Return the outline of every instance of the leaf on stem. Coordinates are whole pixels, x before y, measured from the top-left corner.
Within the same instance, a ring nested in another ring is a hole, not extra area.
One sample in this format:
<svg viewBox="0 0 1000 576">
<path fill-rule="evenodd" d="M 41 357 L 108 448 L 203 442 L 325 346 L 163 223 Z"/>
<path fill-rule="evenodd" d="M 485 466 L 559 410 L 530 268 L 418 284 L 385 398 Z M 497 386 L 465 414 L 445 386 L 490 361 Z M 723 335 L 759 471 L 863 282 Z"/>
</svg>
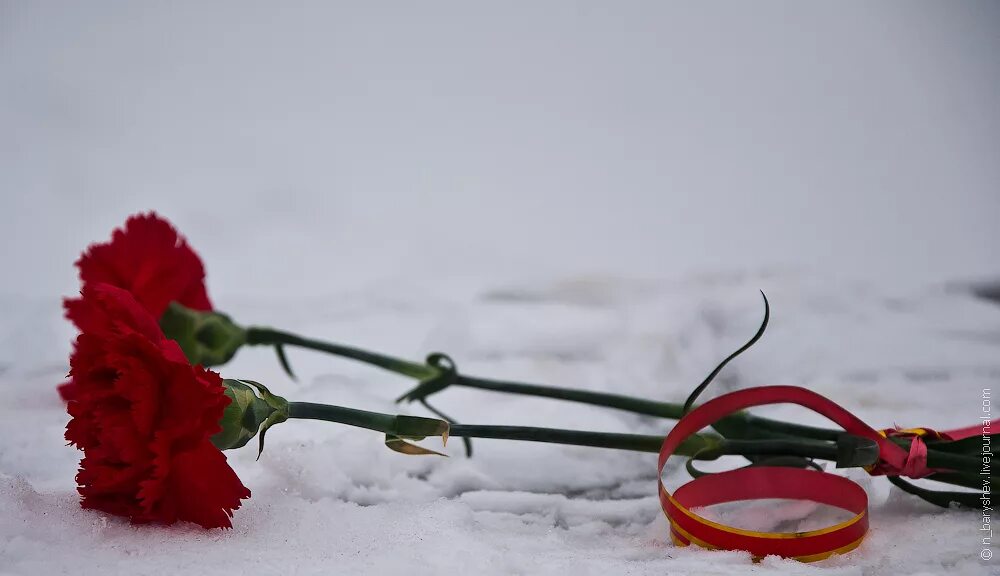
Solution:
<svg viewBox="0 0 1000 576">
<path fill-rule="evenodd" d="M 389 434 L 386 434 L 385 445 L 392 450 L 401 453 L 409 455 L 435 455 L 448 457 L 446 454 L 425 448 L 407 441 L 401 437 Z M 423 438 L 414 438 L 418 440 Z"/>
<path fill-rule="evenodd" d="M 430 418 L 404 415 L 398 415 L 394 417 L 392 425 L 386 432 L 391 435 L 415 439 L 420 439 L 431 436 L 441 436 L 444 446 L 446 444 L 450 428 L 449 423 L 443 420 Z"/>
<path fill-rule="evenodd" d="M 429 367 L 435 371 L 434 375 L 424 379 L 414 388 L 396 399 L 396 402 L 411 402 L 423 399 L 430 395 L 441 391 L 454 383 L 457 378 L 457 367 L 450 357 L 442 353 L 433 353 L 427 356 L 426 362 Z"/>
<path fill-rule="evenodd" d="M 288 376 L 294 381 L 298 380 L 291 368 L 285 353 L 283 344 L 277 343 L 279 344 L 275 344 L 275 348 L 278 359 L 281 366 Z"/>
<path fill-rule="evenodd" d="M 398 415 L 393 418 L 392 422 L 386 431 L 385 445 L 396 452 L 412 455 L 433 455 L 446 456 L 445 454 L 425 448 L 409 442 L 406 440 L 420 440 L 433 436 L 441 436 L 444 447 L 446 445 L 450 428 L 449 423 L 443 420 L 403 415 Z"/>
<path fill-rule="evenodd" d="M 427 409 L 450 424 L 455 424 L 456 421 L 433 406 L 432 407 L 426 399 L 422 398 L 418 401 Z M 462 437 L 462 441 L 465 448 L 467 458 L 471 458 L 473 454 L 473 451 L 471 439 L 466 437 Z"/>
<path fill-rule="evenodd" d="M 748 349 L 752 346 L 763 336 L 769 321 L 769 303 L 763 291 L 761 291 L 765 308 L 763 321 L 756 334 L 745 344 L 721 362 L 695 389 L 689 396 L 685 402 L 683 410 L 685 414 L 690 411 L 698 397 L 729 362 Z"/>
</svg>

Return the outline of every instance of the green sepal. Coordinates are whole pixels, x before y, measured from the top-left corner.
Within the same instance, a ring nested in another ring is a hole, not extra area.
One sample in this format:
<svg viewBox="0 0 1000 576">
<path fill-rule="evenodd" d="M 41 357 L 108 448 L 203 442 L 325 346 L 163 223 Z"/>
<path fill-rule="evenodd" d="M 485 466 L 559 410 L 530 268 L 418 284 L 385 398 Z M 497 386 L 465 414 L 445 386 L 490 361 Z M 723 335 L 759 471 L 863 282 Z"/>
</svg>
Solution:
<svg viewBox="0 0 1000 576">
<path fill-rule="evenodd" d="M 173 301 L 160 318 L 160 326 L 166 336 L 179 344 L 188 360 L 194 365 L 200 365 L 208 367 L 226 364 L 246 342 L 246 331 L 232 321 L 230 317 L 219 312 L 193 310 Z"/>
<path fill-rule="evenodd" d="M 284 398 L 270 393 L 268 389 L 256 381 L 227 379 L 223 383 L 226 395 L 232 400 L 225 410 L 220 423 L 222 430 L 211 438 L 213 444 L 221 450 L 240 448 L 246 445 L 254 436 L 259 434 L 258 459 L 263 450 L 265 434 L 271 427 L 288 419 L 289 411 L 289 404 Z"/>
</svg>

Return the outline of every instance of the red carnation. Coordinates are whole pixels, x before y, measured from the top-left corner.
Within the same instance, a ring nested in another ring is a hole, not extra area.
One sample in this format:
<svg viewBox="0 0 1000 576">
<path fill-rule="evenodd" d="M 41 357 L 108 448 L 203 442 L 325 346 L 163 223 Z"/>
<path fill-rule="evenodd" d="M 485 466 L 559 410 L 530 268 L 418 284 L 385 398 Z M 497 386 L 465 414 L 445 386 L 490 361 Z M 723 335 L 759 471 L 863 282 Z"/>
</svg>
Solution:
<svg viewBox="0 0 1000 576">
<path fill-rule="evenodd" d="M 204 311 L 213 310 L 204 284 L 205 274 L 201 260 L 170 223 L 153 212 L 131 216 L 126 222 L 123 229 L 115 229 L 110 242 L 91 245 L 75 264 L 79 268 L 82 285 L 104 283 L 128 290 L 135 298 L 155 319 L 159 319 L 171 302 L 176 301 L 189 308 Z M 80 317 L 82 304 L 80 299 L 65 299 L 64 304 L 67 318 L 82 330 Z M 64 400 L 73 399 L 76 393 L 72 382 L 59 385 L 59 391 Z"/>
<path fill-rule="evenodd" d="M 170 223 L 153 212 L 130 216 L 123 229 L 113 231 L 111 242 L 91 245 L 76 263 L 82 284 L 104 283 L 128 290 L 135 298 L 154 318 L 159 319 L 170 303 L 176 301 L 194 310 L 213 310 L 205 286 L 205 272 L 201 260 Z M 66 304 L 68 318 L 79 326 L 75 309 L 79 300 L 68 300 Z"/>
<path fill-rule="evenodd" d="M 77 396 L 67 405 L 71 418 L 66 431 L 66 439 L 84 451 L 77 480 L 83 506 L 130 518 L 134 522 L 159 522 L 192 521 L 204 527 L 231 527 L 230 516 L 250 494 L 227 463 L 225 455 L 210 442 L 210 437 L 221 430 L 219 422 L 229 401 L 218 373 L 189 365 L 177 343 L 165 338 L 154 319 L 127 291 L 105 284 L 85 285 L 81 299 L 74 301 L 74 320 L 81 329 L 71 361 L 71 381 Z M 129 221 L 150 222 L 149 217 Z"/>
</svg>

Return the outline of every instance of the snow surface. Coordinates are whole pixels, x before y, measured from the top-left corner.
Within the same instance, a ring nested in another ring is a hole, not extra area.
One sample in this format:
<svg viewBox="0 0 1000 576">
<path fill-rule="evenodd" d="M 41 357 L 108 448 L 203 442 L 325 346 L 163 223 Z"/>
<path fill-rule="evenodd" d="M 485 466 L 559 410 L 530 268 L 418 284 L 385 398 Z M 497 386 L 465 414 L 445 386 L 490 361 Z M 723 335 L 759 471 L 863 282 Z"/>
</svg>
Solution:
<svg viewBox="0 0 1000 576">
<path fill-rule="evenodd" d="M 53 387 L 65 373 L 70 330 L 53 302 L 10 297 L 1 302 L 0 360 L 0 572 L 4 574 L 356 573 L 597 574 L 984 574 L 992 567 L 979 560 L 979 514 L 938 509 L 857 471 L 848 473 L 871 494 L 871 534 L 859 550 L 811 566 L 769 557 L 755 566 L 746 553 L 674 548 L 656 498 L 655 454 L 477 439 L 474 459 L 465 459 L 459 441 L 448 443 L 449 458 L 404 456 L 385 449 L 378 434 L 321 422 L 289 422 L 272 431 L 260 462 L 251 447 L 229 453 L 230 462 L 254 495 L 236 514 L 232 531 L 206 531 L 194 525 L 140 526 L 78 507 L 73 478 L 80 454 L 61 439 L 67 417 Z M 874 425 L 923 425 L 944 428 L 976 423 L 982 387 L 999 388 L 1000 309 L 961 292 L 936 288 L 886 295 L 862 285 L 832 286 L 822 279 L 787 275 L 733 276 L 646 283 L 594 279 L 472 290 L 401 286 L 337 295 L 323 302 L 217 301 L 217 305 L 244 323 L 271 323 L 307 334 L 364 345 L 416 358 L 435 349 L 449 352 L 464 372 L 679 400 L 718 360 L 752 333 L 762 311 L 756 289 L 766 289 L 774 308 L 772 327 L 761 344 L 724 372 L 714 391 L 767 383 L 800 384 L 832 397 Z M 301 382 L 289 382 L 268 349 L 244 349 L 222 374 L 258 379 L 289 399 L 343 404 L 371 410 L 425 414 L 419 406 L 397 406 L 390 400 L 408 388 L 407 380 L 361 365 L 302 351 L 290 352 Z M 668 422 L 554 401 L 455 389 L 438 395 L 437 406 L 468 423 L 544 424 L 570 428 L 662 434 Z M 777 504 L 716 512 L 749 528 L 809 529 L 821 519 L 810 506 Z M 781 417 L 817 421 L 803 411 L 783 407 L 765 410 Z M 687 474 L 673 468 L 665 476 L 674 484 Z"/>
<path fill-rule="evenodd" d="M 976 514 L 943 511 L 855 473 L 872 493 L 872 534 L 859 551 L 815 565 L 672 547 L 656 499 L 653 455 L 479 440 L 471 462 L 450 442 L 450 458 L 408 458 L 385 450 L 378 435 L 322 423 L 288 423 L 274 430 L 259 463 L 247 448 L 229 458 L 253 493 L 228 533 L 187 526 L 137 527 L 78 508 L 72 483 L 79 454 L 61 441 L 66 416 L 53 388 L 64 377 L 72 331 L 60 316 L 58 299 L 78 289 L 72 263 L 86 244 L 104 239 L 131 213 L 155 208 L 175 222 L 206 261 L 214 302 L 241 322 L 266 324 L 418 358 L 429 351 L 448 351 L 466 372 L 678 400 L 757 326 L 762 287 L 775 304 L 772 328 L 762 343 L 724 373 L 712 391 L 766 383 L 804 384 L 848 406 L 872 424 L 949 426 L 975 423 L 983 386 L 1000 386 L 1000 310 L 945 284 L 1000 278 L 1000 161 L 1000 1 L 698 2 L 286 2 L 72 0 L 0 4 L 0 574 L 416 574 L 472 572 L 479 574 L 981 574 Z M 268 349 L 242 351 L 223 375 L 259 379 L 290 398 L 420 414 L 422 409 L 391 403 L 410 383 L 371 368 L 291 350 L 301 382 L 289 382 Z M 545 400 L 452 389 L 434 401 L 462 421 L 663 433 L 665 422 Z M 760 506 L 713 512 L 750 526 L 818 523 L 824 511 Z M 777 417 L 810 419 L 802 410 L 774 408 Z"/>
</svg>

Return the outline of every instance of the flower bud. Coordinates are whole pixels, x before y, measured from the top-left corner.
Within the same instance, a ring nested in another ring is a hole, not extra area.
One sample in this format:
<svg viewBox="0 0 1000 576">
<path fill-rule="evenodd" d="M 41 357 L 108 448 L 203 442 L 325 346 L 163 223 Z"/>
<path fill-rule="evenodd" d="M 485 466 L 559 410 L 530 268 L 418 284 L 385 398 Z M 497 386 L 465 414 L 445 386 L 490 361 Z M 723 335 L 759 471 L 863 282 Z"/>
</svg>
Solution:
<svg viewBox="0 0 1000 576">
<path fill-rule="evenodd" d="M 246 341 L 246 331 L 231 320 L 226 314 L 210 311 L 199 311 L 188 308 L 176 302 L 172 302 L 160 318 L 160 326 L 167 338 L 174 340 L 179 344 L 191 364 L 209 367 L 221 365 L 229 361 Z"/>
<path fill-rule="evenodd" d="M 263 449 L 265 432 L 272 426 L 288 419 L 289 411 L 289 403 L 282 397 L 272 394 L 262 385 L 256 382 L 245 380 L 225 379 L 223 383 L 225 394 L 231 401 L 225 410 L 219 423 L 222 429 L 211 438 L 212 443 L 221 450 L 241 448 L 260 431 L 258 457 Z"/>
</svg>

